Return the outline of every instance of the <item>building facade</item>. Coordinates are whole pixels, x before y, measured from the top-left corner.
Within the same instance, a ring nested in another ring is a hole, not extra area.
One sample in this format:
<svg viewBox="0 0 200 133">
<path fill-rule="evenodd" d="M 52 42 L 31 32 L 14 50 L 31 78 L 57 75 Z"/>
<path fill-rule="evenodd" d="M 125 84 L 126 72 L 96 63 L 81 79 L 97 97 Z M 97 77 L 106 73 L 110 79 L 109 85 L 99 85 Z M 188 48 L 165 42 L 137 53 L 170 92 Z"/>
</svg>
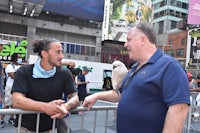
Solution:
<svg viewBox="0 0 200 133">
<path fill-rule="evenodd" d="M 186 57 L 187 45 L 187 30 L 178 28 L 178 25 L 180 21 L 187 20 L 188 14 L 188 6 L 189 0 L 154 0 L 152 1 L 153 7 L 153 20 L 154 30 L 157 35 L 157 44 L 159 48 L 163 49 L 164 52 L 178 59 L 185 68 Z"/>
<path fill-rule="evenodd" d="M 168 40 L 169 44 L 165 45 L 158 45 L 158 49 L 159 48 L 169 55 L 175 58 L 184 66 L 186 66 L 186 61 L 187 45 L 187 38 L 188 32 L 186 31 L 180 31 L 182 32 L 178 31 L 180 32 L 176 32 L 174 33 L 168 34 Z"/>
<path fill-rule="evenodd" d="M 100 62 L 102 57 L 97 54 L 101 52 L 102 34 L 101 22 L 96 22 L 89 20 L 76 18 L 72 16 L 66 16 L 45 11 L 42 10 L 44 5 L 44 0 L 39 0 L 42 2 L 37 3 L 33 0 L 31 1 L 0 1 L 0 39 L 9 43 L 14 41 L 16 45 L 19 44 L 25 40 L 27 41 L 26 48 L 26 54 L 24 59 L 28 61 L 29 55 L 35 54 L 32 51 L 31 42 L 35 39 L 55 38 L 62 42 L 65 58 L 80 60 L 86 60 Z M 11 58 L 10 57 L 13 52 L 13 50 L 8 53 L 4 52 L 2 57 L 6 60 Z M 16 50 L 17 45 L 14 49 Z M 33 15 L 33 11 L 35 12 Z"/>
<path fill-rule="evenodd" d="M 154 9 L 153 16 L 153 22 L 155 30 L 156 33 L 159 34 L 169 33 L 172 30 L 176 29 L 177 27 L 178 22 L 182 20 L 186 20 L 188 15 L 188 6 L 189 0 L 153 0 L 153 5 Z"/>
</svg>

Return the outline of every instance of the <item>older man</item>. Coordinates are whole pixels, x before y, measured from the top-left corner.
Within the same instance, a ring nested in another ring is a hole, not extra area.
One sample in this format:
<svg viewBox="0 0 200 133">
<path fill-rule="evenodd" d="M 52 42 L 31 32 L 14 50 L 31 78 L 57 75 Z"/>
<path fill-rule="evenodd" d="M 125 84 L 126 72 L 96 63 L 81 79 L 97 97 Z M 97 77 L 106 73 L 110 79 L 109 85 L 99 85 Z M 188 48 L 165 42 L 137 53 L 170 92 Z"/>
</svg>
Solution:
<svg viewBox="0 0 200 133">
<path fill-rule="evenodd" d="M 119 101 L 117 113 L 117 133 L 130 133 L 134 132 L 139 133 L 181 133 L 183 128 L 184 123 L 187 115 L 188 109 L 188 104 L 190 104 L 189 93 L 189 88 L 188 83 L 187 76 L 185 72 L 179 62 L 172 57 L 163 53 L 161 50 L 157 49 L 156 44 L 156 38 L 153 29 L 145 23 L 140 23 L 128 31 L 127 40 L 124 45 L 128 49 L 129 58 L 136 62 L 125 78 L 121 87 L 120 92 L 114 91 L 113 90 L 105 92 L 96 93 L 85 98 L 83 105 L 89 108 L 99 99 L 102 100 L 106 100 L 114 102 L 118 102 Z"/>
</svg>

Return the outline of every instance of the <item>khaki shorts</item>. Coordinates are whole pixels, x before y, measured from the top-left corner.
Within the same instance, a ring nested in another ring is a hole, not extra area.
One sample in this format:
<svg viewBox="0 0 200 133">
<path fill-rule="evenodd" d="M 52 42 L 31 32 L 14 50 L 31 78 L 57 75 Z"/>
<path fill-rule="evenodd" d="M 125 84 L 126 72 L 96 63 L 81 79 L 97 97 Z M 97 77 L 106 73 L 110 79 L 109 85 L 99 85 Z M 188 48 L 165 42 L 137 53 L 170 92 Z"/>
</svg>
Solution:
<svg viewBox="0 0 200 133">
<path fill-rule="evenodd" d="M 11 92 L 12 86 L 5 86 L 5 90 L 4 101 L 4 106 L 11 106 L 12 104 L 12 96 Z"/>
</svg>

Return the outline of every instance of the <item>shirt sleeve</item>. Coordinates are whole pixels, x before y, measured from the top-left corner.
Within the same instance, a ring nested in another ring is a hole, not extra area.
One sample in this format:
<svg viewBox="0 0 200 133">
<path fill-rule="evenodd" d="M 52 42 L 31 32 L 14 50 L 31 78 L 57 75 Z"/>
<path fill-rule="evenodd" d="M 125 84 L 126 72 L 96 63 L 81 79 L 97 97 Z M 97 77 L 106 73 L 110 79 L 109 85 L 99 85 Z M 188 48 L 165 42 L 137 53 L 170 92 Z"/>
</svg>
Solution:
<svg viewBox="0 0 200 133">
<path fill-rule="evenodd" d="M 27 90 L 28 86 L 27 88 L 29 82 L 28 81 L 29 78 L 26 72 L 26 70 L 24 66 L 21 66 L 18 70 L 15 75 L 15 78 L 11 93 L 16 92 L 23 93 L 25 96 L 28 92 L 28 88 Z"/>
<path fill-rule="evenodd" d="M 174 63 L 170 63 L 166 69 L 162 77 L 162 93 L 163 101 L 166 102 L 167 106 L 174 105 L 172 104 L 186 103 L 190 104 L 189 87 L 188 81 L 186 73 L 180 64 L 173 62 Z"/>
<path fill-rule="evenodd" d="M 64 79 L 64 84 L 65 82 L 64 87 L 64 92 L 66 95 L 70 94 L 74 92 L 77 92 L 76 85 L 75 87 L 75 82 L 71 73 L 68 69 L 64 69 L 66 70 L 62 70 L 61 73 L 65 75 L 63 75 Z"/>
<path fill-rule="evenodd" d="M 11 64 L 7 65 L 7 66 L 5 70 L 6 74 L 7 73 L 15 72 L 15 71 L 12 65 Z"/>
</svg>

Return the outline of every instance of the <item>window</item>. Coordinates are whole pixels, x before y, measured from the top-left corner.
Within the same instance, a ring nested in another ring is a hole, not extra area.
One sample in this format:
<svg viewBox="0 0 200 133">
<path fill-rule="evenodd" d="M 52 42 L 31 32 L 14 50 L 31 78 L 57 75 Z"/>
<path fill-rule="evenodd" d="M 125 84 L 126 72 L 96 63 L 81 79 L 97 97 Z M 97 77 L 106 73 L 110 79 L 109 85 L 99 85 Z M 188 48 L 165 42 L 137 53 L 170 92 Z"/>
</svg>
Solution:
<svg viewBox="0 0 200 133">
<path fill-rule="evenodd" d="M 175 11 L 174 10 L 170 10 L 170 15 L 173 16 L 175 15 Z"/>
<path fill-rule="evenodd" d="M 160 14 L 160 16 L 165 16 L 165 12 L 163 11 L 161 11 Z"/>
<path fill-rule="evenodd" d="M 86 54 L 85 51 L 85 46 L 81 46 L 81 55 L 85 55 Z"/>
<path fill-rule="evenodd" d="M 95 48 L 97 47 L 93 46 L 88 46 L 76 44 L 69 44 L 71 43 L 64 44 L 63 42 L 63 46 L 66 47 L 66 53 L 71 54 L 84 55 L 95 56 L 96 51 Z M 63 49 L 65 49 L 64 47 Z"/>
<path fill-rule="evenodd" d="M 160 17 L 159 13 L 155 13 L 154 15 L 154 19 L 159 18 Z"/>
<path fill-rule="evenodd" d="M 177 0 L 176 7 L 177 7 L 181 8 L 182 6 L 182 2 L 178 1 Z"/>
<path fill-rule="evenodd" d="M 182 38 L 181 45 L 185 45 L 186 43 L 186 38 Z"/>
<path fill-rule="evenodd" d="M 173 41 L 171 40 L 169 40 L 169 45 L 173 46 L 171 45 L 173 45 Z"/>
<path fill-rule="evenodd" d="M 165 53 L 171 56 L 174 56 L 174 51 L 172 50 L 166 50 Z"/>
<path fill-rule="evenodd" d="M 165 6 L 165 2 L 163 1 L 160 2 L 160 7 L 161 7 Z"/>
<path fill-rule="evenodd" d="M 171 21 L 171 29 L 173 29 L 177 28 L 177 22 L 175 21 Z"/>
<path fill-rule="evenodd" d="M 160 22 L 159 23 L 159 29 L 158 33 L 161 34 L 163 33 L 164 22 L 162 21 Z"/>
<path fill-rule="evenodd" d="M 0 33 L 12 35 L 16 36 L 14 35 L 21 36 L 27 36 L 27 26 L 15 24 L 8 23 L 2 22 L 0 22 Z"/>
<path fill-rule="evenodd" d="M 90 47 L 86 46 L 86 55 L 90 55 Z"/>
<path fill-rule="evenodd" d="M 75 54 L 80 54 L 81 50 L 80 48 L 81 46 L 80 45 L 76 45 Z"/>
<path fill-rule="evenodd" d="M 91 55 L 94 56 L 95 56 L 96 51 L 95 53 L 95 47 L 91 47 Z"/>
<path fill-rule="evenodd" d="M 172 0 L 166 0 L 167 5 L 170 5 L 170 1 Z"/>
<path fill-rule="evenodd" d="M 160 8 L 160 7 L 159 3 L 158 3 L 154 5 L 154 9 L 156 10 L 156 9 Z"/>
<path fill-rule="evenodd" d="M 74 54 L 75 52 L 75 45 L 73 44 L 71 44 L 70 51 L 70 53 Z"/>
<path fill-rule="evenodd" d="M 166 15 L 170 15 L 170 10 L 168 8 L 166 11 Z"/>
<path fill-rule="evenodd" d="M 181 15 L 183 19 L 187 19 L 188 18 L 188 14 L 184 13 L 181 13 Z"/>
<path fill-rule="evenodd" d="M 182 3 L 182 8 L 187 9 L 188 9 L 188 4 L 186 3 Z"/>
<path fill-rule="evenodd" d="M 66 48 L 67 46 L 66 51 L 66 53 L 71 53 L 69 52 L 70 48 L 70 44 L 67 44 Z"/>
<path fill-rule="evenodd" d="M 171 5 L 175 6 L 176 4 L 176 0 L 172 0 L 170 1 L 170 5 Z"/>
<path fill-rule="evenodd" d="M 181 49 L 177 49 L 176 52 L 176 56 L 184 56 L 184 49 L 182 47 Z"/>
</svg>

